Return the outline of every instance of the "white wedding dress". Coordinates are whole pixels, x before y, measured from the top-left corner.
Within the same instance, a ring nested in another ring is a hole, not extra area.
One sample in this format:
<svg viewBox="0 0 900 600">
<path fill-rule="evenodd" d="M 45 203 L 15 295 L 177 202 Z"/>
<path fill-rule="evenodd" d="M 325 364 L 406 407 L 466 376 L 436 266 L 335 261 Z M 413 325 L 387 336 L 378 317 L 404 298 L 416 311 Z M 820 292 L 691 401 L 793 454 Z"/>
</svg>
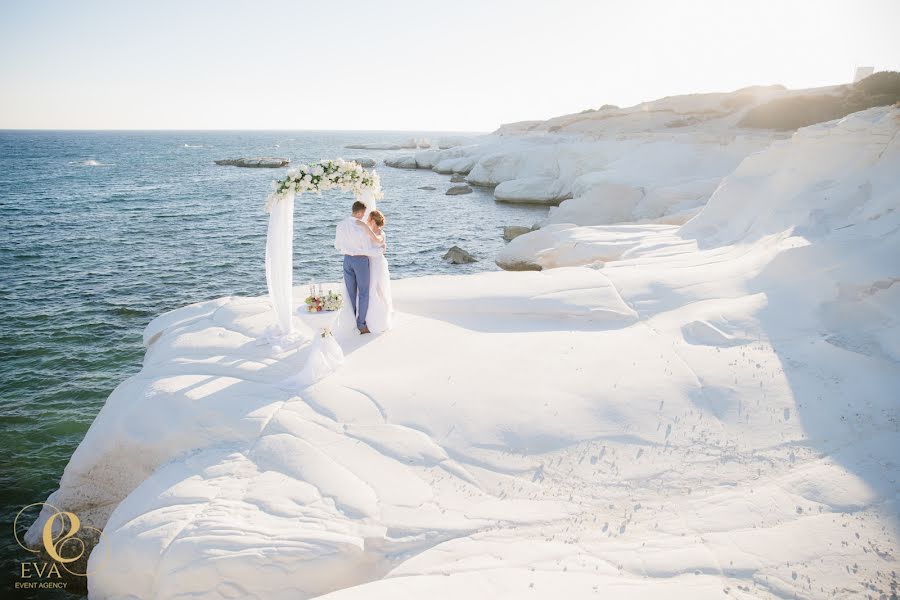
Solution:
<svg viewBox="0 0 900 600">
<path fill-rule="evenodd" d="M 370 274 L 369 303 L 366 318 L 366 325 L 372 333 L 381 333 L 390 329 L 392 325 L 393 313 L 393 307 L 390 277 L 388 262 L 384 255 L 369 258 Z"/>
</svg>

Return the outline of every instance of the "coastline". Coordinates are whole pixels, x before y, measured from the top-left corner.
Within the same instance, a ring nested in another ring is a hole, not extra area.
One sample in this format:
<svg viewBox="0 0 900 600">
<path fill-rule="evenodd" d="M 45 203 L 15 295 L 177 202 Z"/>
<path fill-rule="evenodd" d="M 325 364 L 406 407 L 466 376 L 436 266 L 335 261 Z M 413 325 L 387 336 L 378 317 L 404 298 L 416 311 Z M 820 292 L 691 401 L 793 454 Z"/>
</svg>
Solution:
<svg viewBox="0 0 900 600">
<path fill-rule="evenodd" d="M 743 158 L 686 223 L 549 226 L 516 238 L 507 249 L 547 267 L 542 272 L 499 272 L 395 280 L 398 325 L 389 333 L 364 342 L 344 339 L 349 361 L 338 373 L 293 397 L 271 385 L 303 364 L 305 347 L 279 352 L 257 342 L 271 318 L 265 298 L 227 297 L 178 309 L 155 319 L 144 333 L 148 348 L 142 372 L 116 389 L 70 462 L 55 500 L 101 527 L 119 569 L 89 579 L 92 594 L 149 596 L 204 589 L 275 594 L 288 589 L 309 596 L 335 591 L 334 598 L 415 589 L 435 596 L 492 585 L 511 596 L 549 585 L 578 597 L 620 585 L 638 593 L 693 597 L 805 593 L 844 586 L 852 562 L 854 582 L 873 581 L 888 590 L 896 526 L 894 500 L 897 466 L 890 460 L 900 440 L 890 391 L 899 385 L 891 327 L 879 331 L 872 303 L 891 316 L 898 307 L 890 283 L 897 242 L 890 173 L 899 158 L 896 109 L 875 109 L 795 133 L 789 140 Z M 775 181 L 782 191 L 749 208 L 746 195 Z M 824 549 L 817 540 L 843 541 L 852 522 L 859 540 L 838 550 Z M 246 577 L 247 561 L 268 575 L 265 581 Z M 824 203 L 820 186 L 839 173 Z"/>
<path fill-rule="evenodd" d="M 159 314 L 196 301 L 234 294 L 254 297 L 266 289 L 262 263 L 265 228 L 264 197 L 273 174 L 224 169 L 213 164 L 214 158 L 254 148 L 274 148 L 276 143 L 297 162 L 311 156 L 351 155 L 343 144 L 384 139 L 384 134 L 331 133 L 324 139 L 278 133 L 264 136 L 190 135 L 185 132 L 122 136 L 101 131 L 87 137 L 43 131 L 39 137 L 2 134 L 0 142 L 5 179 L 0 183 L 6 236 L 0 244 L 6 276 L 0 333 L 6 340 L 2 363 L 4 406 L 8 419 L 3 438 L 8 454 L 2 521 L 11 533 L 15 515 L 25 506 L 45 499 L 57 488 L 64 468 L 114 387 L 140 370 L 144 352 L 139 336 L 150 320 Z M 496 208 L 486 195 L 476 192 L 446 208 L 457 213 L 455 229 L 421 229 L 429 209 L 445 220 L 437 202 L 442 201 L 446 177 L 431 173 L 394 171 L 378 166 L 391 188 L 385 207 L 392 215 L 392 267 L 396 276 L 424 273 L 497 269 L 488 259 L 471 265 L 447 265 L 439 257 L 464 234 L 466 247 L 485 259 L 502 245 L 501 225 L 542 219 L 542 211 Z M 321 280 L 334 272 L 329 220 L 343 214 L 347 200 L 337 196 L 305 207 L 298 213 L 296 281 Z M 22 561 L 32 557 L 9 535 L 2 546 L 3 566 L 17 581 Z M 436 139 L 440 134 L 421 132 L 417 136 Z M 28 509 L 24 527 L 37 513 Z M 430 192 L 417 189 L 428 184 L 436 189 Z M 407 231 L 422 230 L 417 236 L 406 236 Z M 408 134 L 392 133 L 402 140 Z"/>
</svg>

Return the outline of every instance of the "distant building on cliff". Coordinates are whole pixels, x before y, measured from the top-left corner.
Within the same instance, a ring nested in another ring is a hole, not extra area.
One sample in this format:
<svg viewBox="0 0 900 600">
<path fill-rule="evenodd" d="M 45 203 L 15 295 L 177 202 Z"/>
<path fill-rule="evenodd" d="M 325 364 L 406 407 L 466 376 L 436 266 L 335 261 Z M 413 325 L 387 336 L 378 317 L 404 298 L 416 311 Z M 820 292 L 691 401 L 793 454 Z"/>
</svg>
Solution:
<svg viewBox="0 0 900 600">
<path fill-rule="evenodd" d="M 857 67 L 854 79 L 854 83 L 859 81 L 873 74 L 874 72 L 874 67 L 869 66 L 865 67 Z"/>
</svg>

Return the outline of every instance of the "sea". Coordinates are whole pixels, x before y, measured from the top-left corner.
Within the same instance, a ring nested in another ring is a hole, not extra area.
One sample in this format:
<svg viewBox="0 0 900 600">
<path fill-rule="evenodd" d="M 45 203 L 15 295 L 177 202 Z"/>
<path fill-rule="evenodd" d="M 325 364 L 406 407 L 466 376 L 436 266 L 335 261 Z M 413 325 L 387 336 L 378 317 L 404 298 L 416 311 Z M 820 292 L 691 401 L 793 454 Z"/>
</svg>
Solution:
<svg viewBox="0 0 900 600">
<path fill-rule="evenodd" d="M 394 169 L 383 165 L 384 158 L 411 150 L 352 150 L 347 144 L 400 142 L 411 138 L 437 140 L 448 135 L 440 132 L 188 131 L 0 131 L 0 405 L 4 421 L 0 435 L 0 572 L 7 576 L 12 597 L 26 598 L 32 594 L 11 588 L 21 575 L 21 563 L 34 557 L 17 545 L 13 522 L 23 506 L 42 501 L 57 487 L 65 465 L 113 388 L 142 367 L 142 330 L 156 315 L 188 304 L 228 295 L 258 296 L 265 293 L 264 252 L 267 218 L 263 207 L 272 182 L 287 170 L 215 166 L 215 159 L 268 156 L 289 158 L 295 164 L 327 158 L 373 158 L 386 196 L 377 205 L 386 214 L 391 278 L 497 270 L 492 258 L 503 245 L 503 225 L 531 225 L 545 217 L 547 209 L 496 203 L 489 189 L 476 188 L 468 195 L 446 196 L 450 177 L 427 170 Z M 300 196 L 295 203 L 294 282 L 337 281 L 341 277 L 340 258 L 333 249 L 334 225 L 350 211 L 351 194 L 331 193 Z M 450 265 L 440 258 L 454 244 L 466 249 L 481 260 L 467 265 Z M 67 593 L 43 591 L 34 598 L 75 597 Z"/>
</svg>

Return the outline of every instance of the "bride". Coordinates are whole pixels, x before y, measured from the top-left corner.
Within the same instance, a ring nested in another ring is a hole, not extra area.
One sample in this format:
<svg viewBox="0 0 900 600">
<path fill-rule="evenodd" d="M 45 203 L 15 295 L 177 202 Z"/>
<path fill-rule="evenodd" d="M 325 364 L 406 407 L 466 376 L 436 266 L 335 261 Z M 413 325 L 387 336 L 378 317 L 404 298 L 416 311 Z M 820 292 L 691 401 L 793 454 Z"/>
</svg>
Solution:
<svg viewBox="0 0 900 600">
<path fill-rule="evenodd" d="M 391 328 L 393 311 L 390 277 L 387 259 L 383 254 L 369 257 L 370 284 L 369 289 L 369 302 L 365 320 L 368 329 L 373 333 L 381 333 Z M 358 224 L 373 241 L 379 244 L 385 244 L 385 236 L 384 229 L 386 222 L 384 214 L 377 210 L 372 210 L 369 214 L 366 223 L 359 219 Z"/>
</svg>

